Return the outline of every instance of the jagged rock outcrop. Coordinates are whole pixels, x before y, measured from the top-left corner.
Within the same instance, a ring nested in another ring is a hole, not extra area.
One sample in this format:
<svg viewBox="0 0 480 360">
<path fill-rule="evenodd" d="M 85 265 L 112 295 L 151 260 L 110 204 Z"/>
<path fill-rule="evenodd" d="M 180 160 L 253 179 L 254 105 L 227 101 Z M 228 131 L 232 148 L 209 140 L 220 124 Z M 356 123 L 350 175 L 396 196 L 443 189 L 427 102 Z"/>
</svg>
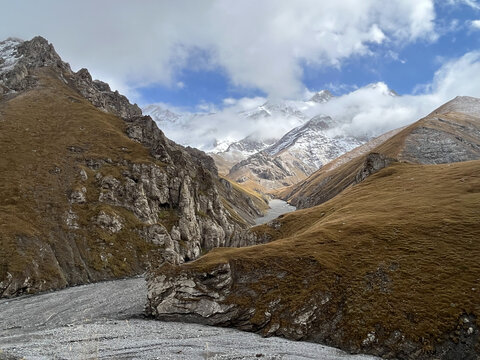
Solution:
<svg viewBox="0 0 480 360">
<path fill-rule="evenodd" d="M 81 69 L 72 76 L 75 88 L 88 100 L 95 106 L 107 112 L 109 112 L 126 119 L 136 116 L 140 116 L 142 113 L 140 108 L 136 104 L 132 105 L 125 96 L 118 93 L 118 91 L 112 92 L 108 84 L 98 80 L 93 80 L 87 69 Z"/>
<path fill-rule="evenodd" d="M 37 83 L 37 78 L 33 72 L 35 69 L 47 67 L 55 71 L 55 74 L 65 82 L 71 83 L 83 96 L 95 106 L 106 112 L 112 113 L 123 118 L 129 118 L 135 116 L 140 116 L 142 113 L 140 109 L 136 104 L 132 105 L 125 96 L 111 90 L 108 84 L 98 80 L 93 80 L 87 69 L 81 69 L 75 74 L 71 69 L 68 63 L 64 62 L 56 52 L 52 44 L 49 44 L 47 40 L 38 36 L 29 41 L 23 41 L 13 39 L 7 40 L 11 49 L 10 56 L 13 60 L 10 68 L 0 72 L 0 83 L 5 94 L 27 90 L 33 88 Z"/>
<path fill-rule="evenodd" d="M 59 70 L 59 74 L 65 72 L 72 73 L 69 65 L 63 62 L 54 49 L 44 38 L 38 36 L 29 41 L 23 41 L 16 39 L 8 39 L 0 44 L 3 44 L 1 53 L 3 61 L 8 63 L 8 66 L 0 70 L 0 83 L 3 89 L 3 93 L 7 93 L 16 92 L 29 89 L 33 87 L 37 84 L 36 78 L 31 74 L 30 70 L 40 67 L 50 67 Z"/>
<path fill-rule="evenodd" d="M 389 158 L 382 154 L 376 153 L 369 153 L 366 158 L 363 166 L 360 170 L 355 177 L 355 183 L 359 183 L 364 180 L 368 177 L 382 169 L 388 166 L 393 162 L 397 160 Z"/>
<path fill-rule="evenodd" d="M 139 108 L 117 92 L 112 92 L 107 84 L 93 79 L 85 68 L 74 74 L 49 43 L 40 36 L 25 42 L 13 40 L 0 46 L 0 55 L 5 57 L 4 66 L 0 66 L 0 79 L 4 92 L 0 99 L 0 130 L 2 181 L 0 196 L 5 202 L 0 209 L 0 296 L 10 296 L 47 290 L 88 282 L 134 275 L 144 272 L 148 264 L 168 262 L 177 264 L 194 259 L 214 247 L 244 245 L 251 239 L 242 235 L 267 206 L 262 199 L 249 195 L 217 176 L 217 170 L 212 159 L 199 150 L 182 147 L 167 139 L 151 118 L 142 116 Z"/>
</svg>

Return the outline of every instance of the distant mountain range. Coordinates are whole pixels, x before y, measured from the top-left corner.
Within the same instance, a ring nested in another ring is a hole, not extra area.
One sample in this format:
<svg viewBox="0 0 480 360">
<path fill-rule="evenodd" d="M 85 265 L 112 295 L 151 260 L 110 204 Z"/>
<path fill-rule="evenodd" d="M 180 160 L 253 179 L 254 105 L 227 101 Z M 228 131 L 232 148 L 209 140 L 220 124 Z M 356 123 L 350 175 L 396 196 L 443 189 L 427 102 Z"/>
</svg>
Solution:
<svg viewBox="0 0 480 360">
<path fill-rule="evenodd" d="M 307 101 L 270 100 L 259 106 L 233 114 L 232 123 L 240 124 L 244 123 L 252 125 L 252 132 L 245 137 L 238 140 L 220 133 L 215 129 L 206 127 L 202 134 L 198 130 L 209 123 L 214 124 L 221 118 L 219 114 L 206 114 L 176 113 L 160 105 L 149 105 L 143 109 L 144 113 L 149 114 L 166 133 L 184 145 L 197 146 L 207 151 L 213 157 L 220 172 L 237 182 L 244 183 L 257 190 L 263 192 L 289 185 L 302 180 L 328 162 L 372 138 L 364 133 L 352 134 L 344 132 L 345 120 L 334 119 L 327 115 L 320 113 L 319 105 L 327 103 L 335 97 L 326 89 L 316 93 Z M 265 130 L 264 124 L 271 124 L 274 128 L 281 127 L 287 130 L 279 136 L 271 135 L 279 132 Z M 386 96 L 397 96 L 394 92 L 387 88 Z M 381 85 L 370 84 L 371 89 L 375 89 Z M 191 137 L 192 132 L 197 134 L 196 138 Z"/>
</svg>

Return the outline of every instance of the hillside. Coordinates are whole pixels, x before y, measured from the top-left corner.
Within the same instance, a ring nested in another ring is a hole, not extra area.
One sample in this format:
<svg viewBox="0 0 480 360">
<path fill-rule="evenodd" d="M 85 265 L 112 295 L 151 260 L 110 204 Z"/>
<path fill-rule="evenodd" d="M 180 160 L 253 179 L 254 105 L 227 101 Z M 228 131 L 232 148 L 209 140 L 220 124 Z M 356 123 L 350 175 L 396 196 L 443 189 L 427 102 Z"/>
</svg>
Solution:
<svg viewBox="0 0 480 360">
<path fill-rule="evenodd" d="M 178 266 L 164 265 L 149 275 L 149 312 L 160 319 L 185 320 L 225 326 L 295 339 L 313 341 L 340 347 L 349 351 L 376 354 L 387 358 L 410 359 L 477 359 L 479 349 L 480 280 L 480 241 L 480 160 L 439 165 L 421 165 L 395 162 L 321 205 L 287 214 L 276 221 L 253 229 L 257 235 L 270 237 L 271 243 L 238 249 L 216 249 L 196 261 Z"/>
<path fill-rule="evenodd" d="M 86 68 L 74 73 L 45 39 L 37 37 L 30 41 L 9 40 L 2 43 L 0 54 L 4 65 L 1 69 L 0 118 L 1 179 L 0 189 L 0 297 L 30 293 L 101 280 L 135 275 L 143 272 L 150 261 L 179 263 L 193 259 L 213 247 L 237 244 L 236 235 L 251 224 L 267 206 L 264 201 L 219 178 L 213 160 L 201 151 L 182 147 L 168 140 L 149 117 L 142 117 L 140 109 L 117 92 L 111 91 L 108 85 L 92 79 Z"/>
<path fill-rule="evenodd" d="M 305 208 L 320 204 L 332 198 L 349 186 L 358 182 L 387 165 L 392 161 L 398 161 L 421 164 L 437 164 L 480 159 L 480 99 L 465 97 L 457 97 L 417 122 L 405 128 L 386 134 L 343 156 L 317 171 L 305 180 L 291 187 L 278 192 L 280 196 L 299 208 Z"/>
</svg>

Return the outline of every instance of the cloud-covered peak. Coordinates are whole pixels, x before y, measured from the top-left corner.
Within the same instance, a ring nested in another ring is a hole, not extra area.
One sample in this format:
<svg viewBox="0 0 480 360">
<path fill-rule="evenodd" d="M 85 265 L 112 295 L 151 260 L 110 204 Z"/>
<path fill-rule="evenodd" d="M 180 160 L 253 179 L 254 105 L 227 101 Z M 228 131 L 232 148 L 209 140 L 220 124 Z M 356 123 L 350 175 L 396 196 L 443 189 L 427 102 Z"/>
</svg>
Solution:
<svg viewBox="0 0 480 360">
<path fill-rule="evenodd" d="M 327 102 L 331 99 L 333 98 L 333 96 L 331 92 L 327 90 L 322 90 L 317 92 L 308 100 L 310 101 L 318 103 L 322 103 Z"/>
</svg>

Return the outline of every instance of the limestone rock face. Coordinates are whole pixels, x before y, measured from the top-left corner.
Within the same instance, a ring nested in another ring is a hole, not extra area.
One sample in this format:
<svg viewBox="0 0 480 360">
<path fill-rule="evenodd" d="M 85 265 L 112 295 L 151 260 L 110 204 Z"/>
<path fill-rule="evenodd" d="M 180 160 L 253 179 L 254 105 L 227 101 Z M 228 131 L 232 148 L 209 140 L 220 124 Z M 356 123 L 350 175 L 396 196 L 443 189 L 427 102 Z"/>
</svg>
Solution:
<svg viewBox="0 0 480 360">
<path fill-rule="evenodd" d="M 116 233 L 120 231 L 123 227 L 122 220 L 119 216 L 115 215 L 111 215 L 101 210 L 95 220 L 96 224 L 102 228 L 105 229 L 111 233 Z"/>
<path fill-rule="evenodd" d="M 226 263 L 211 271 L 200 274 L 191 274 L 185 273 L 178 277 L 171 277 L 167 275 L 159 275 L 154 281 L 150 281 L 149 284 L 147 312 L 159 319 L 172 320 L 186 320 L 196 322 L 201 322 L 213 325 L 228 325 L 232 317 L 232 312 L 235 312 L 235 305 L 223 303 L 231 293 L 233 281 L 232 282 L 230 265 Z M 163 267 L 168 268 L 169 264 Z"/>
</svg>

